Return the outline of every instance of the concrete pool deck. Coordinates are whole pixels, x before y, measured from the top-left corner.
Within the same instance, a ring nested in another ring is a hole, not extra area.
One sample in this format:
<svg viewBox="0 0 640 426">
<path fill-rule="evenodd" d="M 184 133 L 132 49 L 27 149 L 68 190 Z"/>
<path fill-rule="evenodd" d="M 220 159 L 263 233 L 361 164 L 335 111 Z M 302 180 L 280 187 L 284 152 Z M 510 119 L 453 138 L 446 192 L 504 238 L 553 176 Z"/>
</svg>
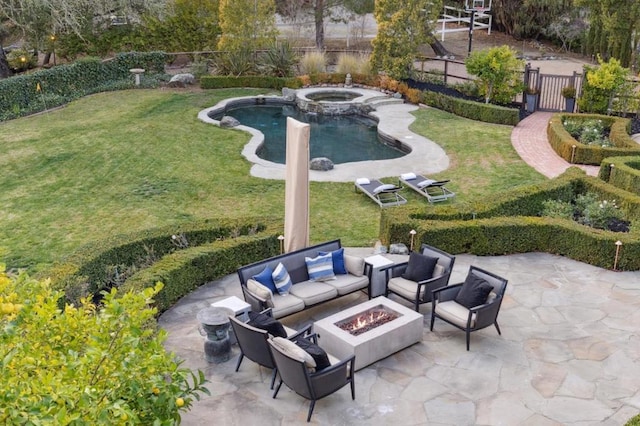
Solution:
<svg viewBox="0 0 640 426">
<path fill-rule="evenodd" d="M 370 114 L 379 120 L 378 127 L 379 133 L 397 140 L 410 147 L 411 152 L 397 159 L 353 162 L 335 165 L 333 170 L 324 172 L 311 170 L 309 176 L 311 181 L 329 182 L 353 182 L 358 178 L 364 177 L 376 179 L 392 176 L 399 176 L 404 173 L 412 172 L 424 174 L 433 174 L 446 170 L 449 166 L 449 158 L 444 150 L 434 142 L 409 130 L 409 126 L 416 120 L 411 112 L 417 110 L 418 106 L 402 103 L 385 103 L 381 101 L 374 101 L 366 104 L 377 108 Z M 252 165 L 250 172 L 252 176 L 268 179 L 274 179 L 285 180 L 285 165 L 264 160 L 258 157 L 256 152 L 265 139 L 263 133 L 253 128 L 241 125 L 234 128 L 250 133 L 252 137 L 243 149 L 242 154 Z M 198 115 L 199 119 L 209 124 L 219 125 L 219 121 L 212 119 L 208 115 L 211 111 L 223 107 L 234 99 L 227 99 L 210 108 L 201 111 Z M 380 91 L 358 88 L 350 90 L 364 93 L 367 98 L 379 98 L 384 95 Z M 349 91 L 350 89 L 340 87 L 339 91 Z M 336 90 L 336 88 L 326 88 L 326 90 Z M 386 96 L 388 100 L 394 100 L 390 96 Z M 249 99 L 253 97 L 235 99 Z M 264 98 L 277 98 L 264 96 Z M 305 89 L 300 90 L 306 93 Z"/>
<path fill-rule="evenodd" d="M 347 387 L 317 402 L 311 424 L 370 425 L 621 425 L 640 411 L 640 272 L 615 272 L 543 252 L 501 256 L 457 255 L 450 283 L 461 282 L 472 264 L 504 276 L 509 282 L 499 318 L 502 337 L 492 327 L 472 333 L 470 351 L 465 351 L 465 333 L 437 319 L 433 332 L 429 331 L 431 306 L 422 304 L 420 311 L 425 316 L 422 341 L 356 372 L 356 400 L 352 401 Z M 234 274 L 204 285 L 183 298 L 159 318 L 159 325 L 169 332 L 165 347 L 183 359 L 185 367 L 202 370 L 206 375 L 211 396 L 205 396 L 183 415 L 182 425 L 280 425 L 305 424 L 309 402 L 284 386 L 274 400 L 269 385 L 271 372 L 245 359 L 238 372 L 234 371 L 239 351 L 237 345 L 232 346 L 232 359 L 221 364 L 209 364 L 204 359 L 203 338 L 198 331 L 197 312 L 211 303 L 233 295 L 242 298 L 238 276 Z M 285 318 L 283 323 L 294 327 L 323 318 L 366 300 L 366 294 L 356 293 Z M 369 255 L 374 249 L 346 248 L 354 254 Z"/>
</svg>

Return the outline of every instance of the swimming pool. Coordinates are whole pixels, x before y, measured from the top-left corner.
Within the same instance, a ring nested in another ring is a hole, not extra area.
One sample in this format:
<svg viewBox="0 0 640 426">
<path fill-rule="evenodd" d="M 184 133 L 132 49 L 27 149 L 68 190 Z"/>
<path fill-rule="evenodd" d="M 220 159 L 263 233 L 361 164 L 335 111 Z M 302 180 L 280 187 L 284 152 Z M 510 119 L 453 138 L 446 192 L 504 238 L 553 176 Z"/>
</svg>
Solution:
<svg viewBox="0 0 640 426">
<path fill-rule="evenodd" d="M 257 129 L 262 132 L 266 138 L 256 153 L 259 158 L 284 165 L 286 156 L 286 118 L 291 117 L 299 121 L 310 124 L 310 158 L 327 157 L 335 164 L 361 161 L 394 159 L 407 155 L 401 149 L 391 146 L 394 142 L 386 140 L 379 136 L 377 128 L 377 121 L 360 115 L 337 115 L 329 116 L 301 111 L 294 105 L 245 105 L 227 108 L 223 114 L 236 118 L 241 124 Z"/>
</svg>

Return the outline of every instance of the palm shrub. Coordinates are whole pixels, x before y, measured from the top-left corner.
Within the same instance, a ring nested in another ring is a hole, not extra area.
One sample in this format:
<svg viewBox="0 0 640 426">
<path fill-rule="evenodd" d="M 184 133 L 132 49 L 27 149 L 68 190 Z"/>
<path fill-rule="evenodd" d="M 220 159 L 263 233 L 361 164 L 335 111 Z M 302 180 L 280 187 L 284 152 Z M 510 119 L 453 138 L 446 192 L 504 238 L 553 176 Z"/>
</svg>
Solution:
<svg viewBox="0 0 640 426">
<path fill-rule="evenodd" d="M 278 44 L 271 46 L 262 56 L 263 67 L 268 74 L 278 77 L 291 77 L 294 73 L 294 67 L 298 61 L 298 56 L 287 41 L 285 41 Z"/>
<path fill-rule="evenodd" d="M 318 51 L 312 51 L 310 52 L 306 52 L 304 56 L 300 60 L 299 66 L 301 74 L 306 75 L 315 75 L 323 73 L 326 71 L 327 58 L 324 52 Z"/>
<path fill-rule="evenodd" d="M 255 60 L 254 52 L 247 48 L 241 48 L 221 53 L 215 60 L 215 64 L 218 74 L 225 75 L 242 76 L 240 75 L 255 74 L 257 67 Z"/>
</svg>

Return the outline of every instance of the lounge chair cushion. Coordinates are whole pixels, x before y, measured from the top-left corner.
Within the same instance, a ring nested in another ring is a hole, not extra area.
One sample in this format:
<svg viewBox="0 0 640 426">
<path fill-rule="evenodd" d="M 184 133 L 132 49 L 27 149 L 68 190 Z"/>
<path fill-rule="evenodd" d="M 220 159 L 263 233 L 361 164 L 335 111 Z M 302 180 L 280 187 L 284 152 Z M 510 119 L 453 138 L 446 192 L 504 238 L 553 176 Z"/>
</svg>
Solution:
<svg viewBox="0 0 640 426">
<path fill-rule="evenodd" d="M 298 338 L 295 343 L 300 347 L 306 351 L 314 360 L 316 365 L 315 370 L 317 372 L 322 370 L 330 366 L 331 364 L 326 351 L 316 344 L 304 338 Z"/>
<path fill-rule="evenodd" d="M 463 306 L 454 301 L 444 301 L 436 304 L 435 313 L 444 319 L 453 323 L 462 328 L 466 328 L 469 314 L 469 310 Z M 474 328 L 476 319 L 476 314 L 474 313 L 471 317 L 470 327 Z"/>
<path fill-rule="evenodd" d="M 252 278 L 268 288 L 272 293 L 276 293 L 277 289 L 273 280 L 272 273 L 273 275 L 273 270 L 268 265 L 258 274 L 253 276 Z"/>
<path fill-rule="evenodd" d="M 436 263 L 437 265 L 438 258 L 423 255 L 417 252 L 412 252 L 409 258 L 407 269 L 405 271 L 402 275 L 402 278 L 413 281 L 420 281 L 431 278 L 433 274 Z"/>
<path fill-rule="evenodd" d="M 488 296 L 493 290 L 493 286 L 483 279 L 473 274 L 469 274 L 467 277 L 458 294 L 454 300 L 459 304 L 469 309 L 486 303 Z"/>
<path fill-rule="evenodd" d="M 364 276 L 365 260 L 361 257 L 344 254 L 345 267 L 348 273 L 358 277 Z"/>
<path fill-rule="evenodd" d="M 290 277 L 288 272 L 283 264 L 279 263 L 273 271 L 272 276 L 274 283 L 279 294 L 284 295 L 288 294 L 292 285 L 292 281 Z"/>
<path fill-rule="evenodd" d="M 344 248 L 340 248 L 340 249 L 330 252 L 332 256 L 333 267 L 333 271 L 335 275 L 342 274 L 347 274 L 347 271 L 345 267 L 344 258 Z M 325 255 L 329 252 L 320 251 L 318 255 Z"/>
<path fill-rule="evenodd" d="M 436 182 L 435 180 L 427 179 L 424 180 L 416 184 L 417 187 L 422 189 Z"/>
<path fill-rule="evenodd" d="M 417 177 L 415 173 L 405 173 L 401 174 L 401 179 L 406 181 L 407 180 L 413 180 Z"/>
<path fill-rule="evenodd" d="M 266 314 L 250 311 L 248 315 L 249 315 L 249 320 L 248 324 L 252 326 L 266 331 L 273 336 L 287 337 L 287 333 L 285 329 L 281 323 L 277 320 L 270 316 Z"/>
<path fill-rule="evenodd" d="M 312 281 L 324 281 L 334 279 L 335 275 L 333 269 L 333 262 L 331 252 L 324 255 L 319 255 L 315 258 L 305 257 L 305 261 L 309 278 Z"/>
<path fill-rule="evenodd" d="M 247 282 L 247 288 L 250 292 L 254 294 L 260 298 L 265 300 L 268 306 L 273 307 L 273 300 L 272 302 L 273 295 L 272 291 L 268 288 L 257 281 L 253 279 L 249 279 Z"/>
<path fill-rule="evenodd" d="M 312 368 L 316 367 L 315 361 L 312 356 L 294 342 L 281 337 L 274 337 L 272 340 L 273 344 L 279 349 L 286 355 L 300 362 L 303 362 L 307 367 Z"/>
<path fill-rule="evenodd" d="M 304 282 L 296 283 L 291 289 L 289 296 L 281 296 L 279 297 L 287 298 L 292 295 L 303 301 L 305 306 L 317 304 L 337 297 L 338 293 L 335 287 L 323 282 L 305 281 Z"/>
<path fill-rule="evenodd" d="M 370 180 L 367 178 L 357 178 L 356 180 L 356 184 L 361 185 L 366 185 L 370 184 Z"/>
<path fill-rule="evenodd" d="M 385 191 L 397 189 L 396 185 L 392 184 L 382 184 L 375 188 L 372 192 L 374 195 L 382 192 Z"/>
</svg>

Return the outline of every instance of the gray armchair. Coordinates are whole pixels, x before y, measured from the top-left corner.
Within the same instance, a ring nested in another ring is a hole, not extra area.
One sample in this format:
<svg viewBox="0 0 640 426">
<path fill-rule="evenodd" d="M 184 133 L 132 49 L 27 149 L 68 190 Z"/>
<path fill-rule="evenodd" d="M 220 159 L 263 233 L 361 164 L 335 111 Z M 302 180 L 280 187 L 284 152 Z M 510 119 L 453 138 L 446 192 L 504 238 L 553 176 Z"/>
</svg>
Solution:
<svg viewBox="0 0 640 426">
<path fill-rule="evenodd" d="M 236 337 L 237 342 L 240 349 L 240 354 L 234 371 L 238 371 L 245 356 L 259 365 L 273 370 L 269 389 L 273 389 L 277 373 L 278 372 L 268 345 L 269 333 L 265 330 L 254 327 L 238 319 L 234 316 L 229 316 L 231 325 Z M 299 337 L 311 333 L 313 324 L 309 324 L 298 331 L 284 327 L 287 334 L 287 339 L 295 340 Z M 270 315 L 272 309 L 268 309 L 262 312 Z"/>
<path fill-rule="evenodd" d="M 335 392 L 348 384 L 350 385 L 352 399 L 355 400 L 355 392 L 354 371 L 355 355 L 339 361 L 335 361 L 329 366 L 318 372 L 312 372 L 303 359 L 299 357 L 293 352 L 288 350 L 273 342 L 278 339 L 270 339 L 269 343 L 276 366 L 279 372 L 280 381 L 274 392 L 273 397 L 275 399 L 283 383 L 299 395 L 310 400 L 310 406 L 308 412 L 307 423 L 311 419 L 316 401 Z M 316 336 L 312 335 L 306 338 L 316 342 Z M 334 358 L 330 356 L 330 360 Z"/>
<path fill-rule="evenodd" d="M 471 266 L 468 273 L 467 280 L 473 276 L 484 279 L 492 288 L 485 303 L 468 308 L 460 304 L 456 300 L 464 283 L 455 284 L 437 289 L 433 291 L 431 323 L 429 329 L 433 332 L 434 320 L 438 318 L 466 332 L 466 345 L 468 351 L 470 346 L 470 333 L 490 326 L 494 325 L 499 335 L 501 334 L 497 319 L 508 281 L 505 279 L 485 270 Z"/>
<path fill-rule="evenodd" d="M 427 276 L 417 281 L 410 280 L 402 277 L 407 269 L 409 262 L 400 263 L 386 268 L 386 296 L 392 293 L 414 304 L 415 311 L 419 312 L 419 305 L 432 301 L 432 290 L 448 285 L 449 280 L 455 261 L 455 257 L 441 250 L 423 243 L 420 249 L 421 254 L 438 259 L 432 276 Z"/>
</svg>

